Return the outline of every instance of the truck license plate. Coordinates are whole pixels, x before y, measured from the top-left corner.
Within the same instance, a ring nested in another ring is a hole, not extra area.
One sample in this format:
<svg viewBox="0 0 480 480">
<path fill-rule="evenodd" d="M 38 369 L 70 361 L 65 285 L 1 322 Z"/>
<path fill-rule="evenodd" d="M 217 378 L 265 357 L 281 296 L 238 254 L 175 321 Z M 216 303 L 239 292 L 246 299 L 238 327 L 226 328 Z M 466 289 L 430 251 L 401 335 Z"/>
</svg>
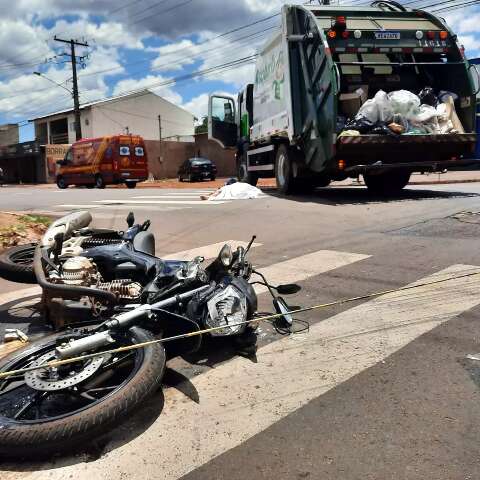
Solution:
<svg viewBox="0 0 480 480">
<path fill-rule="evenodd" d="M 375 39 L 380 40 L 399 40 L 401 37 L 400 32 L 375 32 Z"/>
</svg>

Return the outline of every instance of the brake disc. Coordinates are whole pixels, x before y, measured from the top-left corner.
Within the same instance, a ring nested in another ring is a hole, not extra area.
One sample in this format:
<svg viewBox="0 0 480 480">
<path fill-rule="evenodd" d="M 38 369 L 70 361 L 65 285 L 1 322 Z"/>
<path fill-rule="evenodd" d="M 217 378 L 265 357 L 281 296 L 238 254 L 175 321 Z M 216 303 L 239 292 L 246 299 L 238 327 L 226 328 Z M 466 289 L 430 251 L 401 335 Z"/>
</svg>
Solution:
<svg viewBox="0 0 480 480">
<path fill-rule="evenodd" d="M 25 374 L 25 383 L 30 387 L 36 390 L 43 391 L 55 391 L 62 390 L 80 383 L 87 379 L 97 372 L 106 359 L 106 356 L 91 358 L 82 369 L 77 371 L 74 368 L 76 364 L 71 364 L 72 370 L 65 374 L 60 375 L 61 371 L 54 367 L 31 371 Z M 54 352 L 49 352 L 36 360 L 31 366 L 34 367 L 41 366 L 47 362 L 57 360 Z"/>
</svg>

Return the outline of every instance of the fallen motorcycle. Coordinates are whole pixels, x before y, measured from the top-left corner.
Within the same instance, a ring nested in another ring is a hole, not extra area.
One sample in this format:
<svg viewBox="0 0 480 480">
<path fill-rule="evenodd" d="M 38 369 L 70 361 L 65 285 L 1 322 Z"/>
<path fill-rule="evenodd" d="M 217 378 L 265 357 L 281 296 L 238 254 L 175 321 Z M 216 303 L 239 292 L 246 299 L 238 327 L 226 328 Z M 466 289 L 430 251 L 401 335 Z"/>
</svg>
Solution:
<svg viewBox="0 0 480 480">
<path fill-rule="evenodd" d="M 154 255 L 154 236 L 147 231 L 149 222 L 119 241 L 91 242 L 97 233 L 89 228 L 92 218 L 88 212 L 77 212 L 54 222 L 35 249 L 34 268 L 37 281 L 42 288 L 46 311 L 61 332 L 14 353 L 0 364 L 0 373 L 27 369 L 23 372 L 0 380 L 0 455 L 15 456 L 50 454 L 57 451 L 74 450 L 79 445 L 100 435 L 136 409 L 152 393 L 161 386 L 167 356 L 180 355 L 199 350 L 205 335 L 164 343 L 151 343 L 141 348 L 125 350 L 121 348 L 162 338 L 207 330 L 211 336 L 239 338 L 253 334 L 246 322 L 256 317 L 257 297 L 252 285 L 257 282 L 266 285 L 273 297 L 276 311 L 282 314 L 288 311 L 288 305 L 274 291 L 285 294 L 297 292 L 300 287 L 293 285 L 272 286 L 246 259 L 255 236 L 247 248 L 239 247 L 233 252 L 229 245 L 225 245 L 211 264 L 203 268 L 204 258 L 198 257 L 191 261 L 164 261 Z M 78 358 L 75 362 L 52 367 L 39 368 L 48 362 Z M 250 277 L 257 273 L 262 281 L 252 282 Z M 287 313 L 284 321 L 291 321 Z"/>
</svg>

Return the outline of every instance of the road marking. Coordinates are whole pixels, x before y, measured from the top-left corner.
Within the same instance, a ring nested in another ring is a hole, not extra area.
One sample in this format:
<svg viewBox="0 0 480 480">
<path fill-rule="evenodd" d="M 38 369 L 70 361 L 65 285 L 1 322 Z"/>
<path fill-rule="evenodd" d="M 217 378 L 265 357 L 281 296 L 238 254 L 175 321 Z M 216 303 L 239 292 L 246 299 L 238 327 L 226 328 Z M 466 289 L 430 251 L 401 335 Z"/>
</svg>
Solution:
<svg viewBox="0 0 480 480">
<path fill-rule="evenodd" d="M 221 454 L 241 444 L 315 398 L 388 357 L 417 338 L 443 323 L 480 304 L 480 277 L 469 277 L 448 282 L 390 294 L 360 305 L 312 326 L 309 333 L 301 336 L 283 338 L 260 349 L 257 354 L 258 364 L 240 356 L 192 380 L 200 396 L 200 404 L 193 403 L 175 389 L 165 390 L 165 405 L 161 415 L 147 430 L 129 443 L 120 446 L 95 462 L 82 464 L 82 475 L 93 479 L 101 471 L 110 472 L 109 479 L 177 479 Z M 466 265 L 455 265 L 415 283 L 422 283 L 465 273 L 480 268 Z M 62 467 L 55 465 L 48 473 L 49 479 L 62 479 L 77 472 L 78 465 Z M 43 479 L 47 475 L 45 465 L 41 471 L 28 478 Z"/>
<path fill-rule="evenodd" d="M 195 198 L 200 198 L 200 194 L 197 194 L 193 195 L 167 195 L 147 196 L 133 197 L 131 198 L 137 199 L 141 199 L 145 200 L 150 199 L 161 199 L 180 200 L 184 199 L 191 200 Z"/>
<path fill-rule="evenodd" d="M 299 282 L 328 271 L 333 270 L 371 257 L 368 255 L 357 254 L 337 251 L 321 250 L 309 254 L 287 260 L 259 270 L 273 285 Z M 266 287 L 259 285 L 255 285 L 255 291 L 259 294 L 269 291 Z"/>
<path fill-rule="evenodd" d="M 193 260 L 195 257 L 200 256 L 205 257 L 205 259 L 210 259 L 214 258 L 218 256 L 222 247 L 226 244 L 230 244 L 233 250 L 240 246 L 247 247 L 248 242 L 233 240 L 227 240 L 225 241 L 216 243 L 197 248 L 192 249 L 174 253 L 162 257 L 162 259 L 169 260 Z M 252 249 L 263 245 L 260 243 L 252 243 Z"/>
<path fill-rule="evenodd" d="M 206 206 L 214 204 L 230 203 L 230 201 L 224 201 L 210 202 L 199 200 L 181 200 L 177 201 L 173 200 L 100 200 L 93 202 L 98 204 L 115 205 L 141 205 L 164 204 L 185 205 Z"/>
<path fill-rule="evenodd" d="M 128 205 L 123 206 L 121 205 L 90 205 L 86 204 L 82 205 L 70 204 L 55 205 L 54 208 L 75 209 L 73 210 L 84 209 L 100 210 L 103 209 L 111 210 L 126 209 L 131 209 Z M 158 212 L 160 208 L 151 206 L 147 204 L 134 207 L 135 211 L 153 211 Z M 179 205 L 178 207 L 173 206 L 169 207 L 165 207 L 162 211 L 171 211 L 189 209 L 193 207 Z M 173 202 L 174 204 L 178 204 L 178 202 Z"/>
<path fill-rule="evenodd" d="M 214 192 L 210 191 L 200 191 L 198 192 L 173 193 L 165 193 L 161 195 L 137 196 L 132 197 L 132 198 L 137 199 L 162 199 L 167 197 L 172 199 L 177 198 L 184 198 L 198 197 L 201 195 L 207 195 Z"/>
</svg>

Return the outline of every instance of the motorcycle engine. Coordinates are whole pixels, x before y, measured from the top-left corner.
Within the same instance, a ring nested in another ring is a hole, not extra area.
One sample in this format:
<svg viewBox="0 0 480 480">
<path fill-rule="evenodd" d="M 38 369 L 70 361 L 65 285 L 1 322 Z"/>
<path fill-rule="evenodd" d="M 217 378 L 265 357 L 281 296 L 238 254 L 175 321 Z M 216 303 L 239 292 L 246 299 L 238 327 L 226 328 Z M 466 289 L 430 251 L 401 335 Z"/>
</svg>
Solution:
<svg viewBox="0 0 480 480">
<path fill-rule="evenodd" d="M 86 257 L 75 256 L 67 259 L 63 264 L 61 278 L 63 284 L 70 285 L 89 286 L 98 281 L 99 275 L 95 264 Z"/>
<path fill-rule="evenodd" d="M 246 296 L 242 295 L 234 286 L 230 285 L 217 293 L 207 302 L 208 314 L 205 322 L 208 328 L 220 327 L 225 326 L 225 328 L 217 330 L 211 333 L 212 336 L 222 336 L 233 335 L 241 333 L 245 330 L 246 325 L 234 325 L 246 321 L 248 313 Z"/>
<path fill-rule="evenodd" d="M 91 287 L 113 293 L 120 299 L 133 300 L 140 297 L 142 290 L 142 285 L 129 279 L 118 279 L 107 282 L 104 281 L 95 263 L 86 257 L 75 256 L 69 258 L 63 263 L 62 267 L 61 276 L 54 272 L 50 273 L 50 279 L 57 283 L 74 286 L 84 286 Z"/>
</svg>

